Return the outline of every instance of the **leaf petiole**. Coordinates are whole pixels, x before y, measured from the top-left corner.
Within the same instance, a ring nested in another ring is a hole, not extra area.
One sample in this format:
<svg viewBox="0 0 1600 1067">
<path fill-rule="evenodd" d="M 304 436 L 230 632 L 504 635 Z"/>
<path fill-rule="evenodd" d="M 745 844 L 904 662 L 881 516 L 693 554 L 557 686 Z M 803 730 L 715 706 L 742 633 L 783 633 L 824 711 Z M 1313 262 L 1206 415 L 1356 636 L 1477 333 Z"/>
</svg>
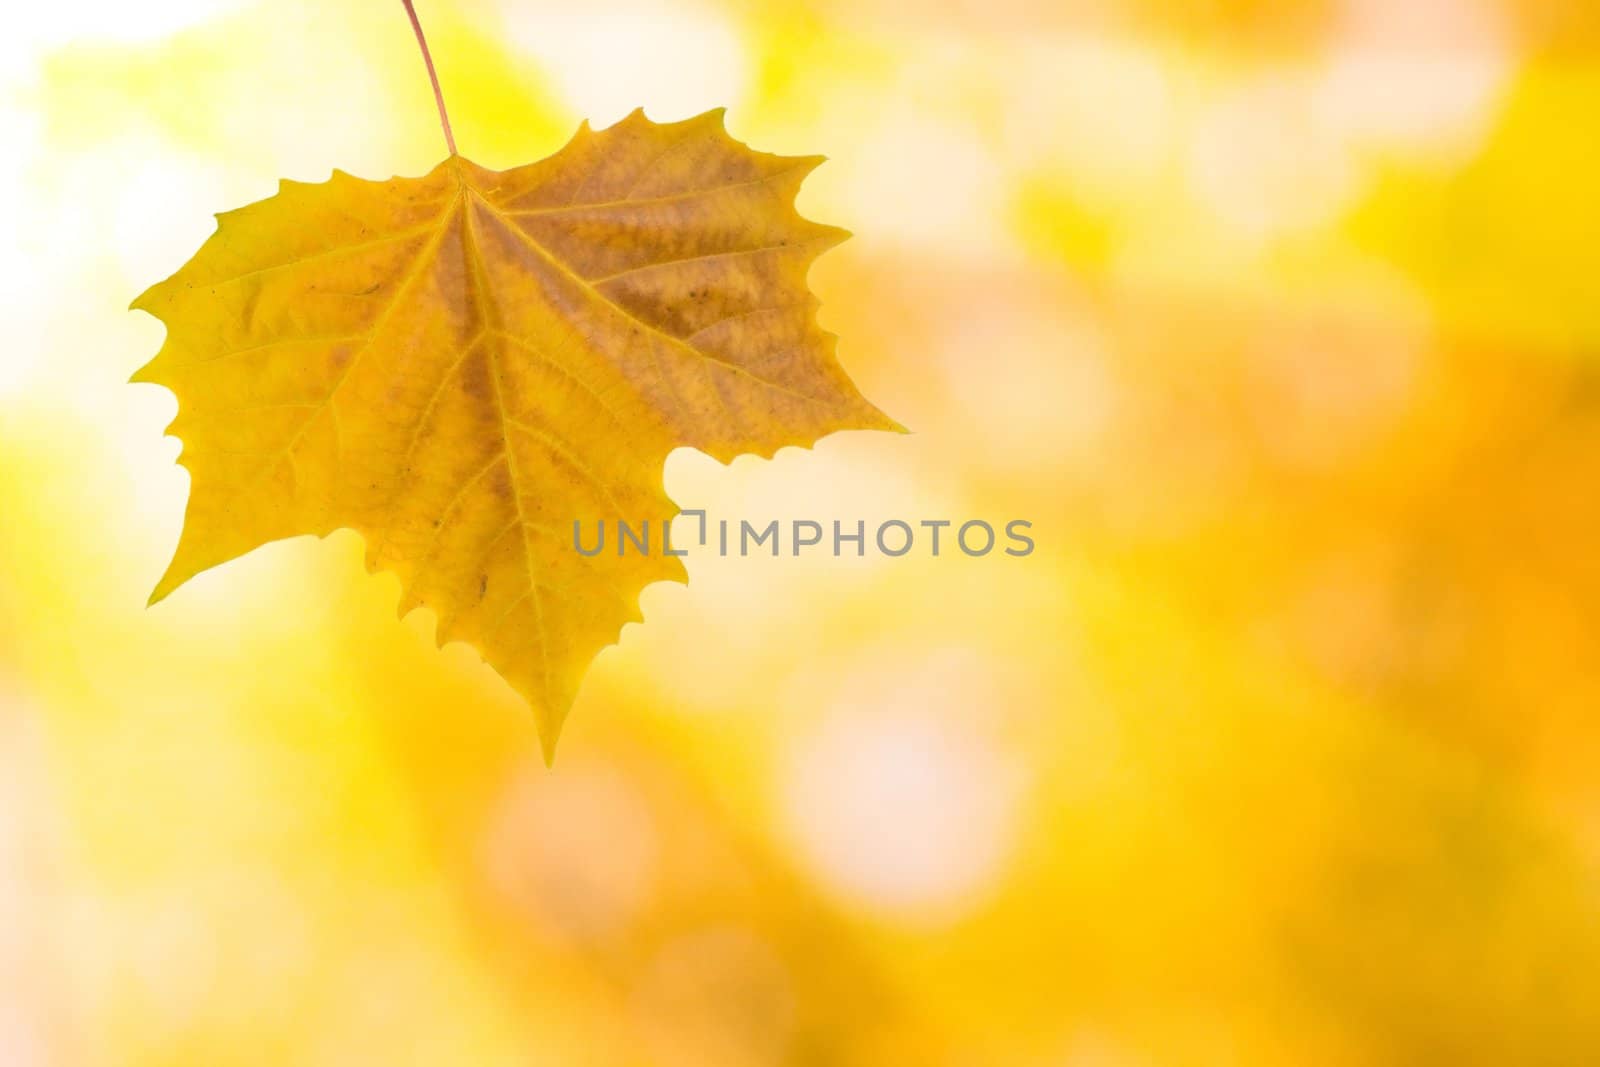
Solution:
<svg viewBox="0 0 1600 1067">
<path fill-rule="evenodd" d="M 453 157 L 458 154 L 440 85 L 423 31 L 411 0 L 402 0 L 419 44 L 431 83 L 449 153 Z"/>
</svg>

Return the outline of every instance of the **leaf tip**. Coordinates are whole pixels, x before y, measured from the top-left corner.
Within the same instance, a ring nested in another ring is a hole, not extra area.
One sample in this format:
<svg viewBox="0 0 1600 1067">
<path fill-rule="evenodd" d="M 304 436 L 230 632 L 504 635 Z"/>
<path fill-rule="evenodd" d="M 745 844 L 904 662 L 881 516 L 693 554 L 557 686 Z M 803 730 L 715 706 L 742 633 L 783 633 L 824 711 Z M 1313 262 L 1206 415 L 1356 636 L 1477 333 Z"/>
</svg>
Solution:
<svg viewBox="0 0 1600 1067">
<path fill-rule="evenodd" d="M 541 749 L 547 770 L 552 770 L 557 747 L 561 732 L 561 720 L 541 711 L 537 716 L 537 726 Z"/>
<path fill-rule="evenodd" d="M 820 247 L 820 251 L 824 252 L 840 245 L 854 237 L 854 233 L 846 228 L 828 225 L 820 225 L 816 227 L 818 234 L 815 240 Z"/>
<path fill-rule="evenodd" d="M 818 168 L 829 161 L 829 157 L 822 155 L 809 155 L 805 156 L 790 157 L 794 170 L 798 173 L 798 177 L 803 180 Z"/>
<path fill-rule="evenodd" d="M 914 432 L 898 420 L 890 416 L 874 404 L 862 397 L 861 401 L 864 406 L 863 418 L 856 428 L 909 435 Z"/>
<path fill-rule="evenodd" d="M 186 542 L 180 536 L 180 543 L 171 561 L 151 592 L 146 605 L 148 609 L 165 599 L 200 571 L 206 569 L 204 565 L 196 567 L 191 552 L 186 550 Z M 185 535 L 190 531 L 186 520 Z"/>
<path fill-rule="evenodd" d="M 155 314 L 152 308 L 157 291 L 164 286 L 167 282 L 160 282 L 148 287 L 133 299 L 128 306 L 129 311 L 135 310 L 144 311 L 153 315 Z"/>
</svg>

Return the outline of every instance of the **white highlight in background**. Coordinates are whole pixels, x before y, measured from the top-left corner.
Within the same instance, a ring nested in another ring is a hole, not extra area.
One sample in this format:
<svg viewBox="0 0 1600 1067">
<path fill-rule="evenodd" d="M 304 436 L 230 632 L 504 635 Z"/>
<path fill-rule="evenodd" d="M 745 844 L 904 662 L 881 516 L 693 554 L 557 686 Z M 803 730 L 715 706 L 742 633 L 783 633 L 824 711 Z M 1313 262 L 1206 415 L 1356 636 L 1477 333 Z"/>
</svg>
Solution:
<svg viewBox="0 0 1600 1067">
<path fill-rule="evenodd" d="M 688 4 L 637 2 L 625 8 L 604 9 L 594 6 L 502 4 L 509 43 L 533 56 L 571 108 L 597 128 L 606 127 L 642 105 L 653 120 L 667 121 L 688 117 L 716 107 L 735 105 L 743 98 L 749 75 L 743 42 L 717 11 Z"/>
<path fill-rule="evenodd" d="M 976 724 L 1005 718 L 983 704 L 995 700 L 998 686 L 960 651 L 917 664 L 892 664 L 846 688 L 864 695 L 841 701 L 810 734 L 789 745 L 781 774 L 780 817 L 801 861 L 829 891 L 852 904 L 895 920 L 921 924 L 949 922 L 974 909 L 1000 878 L 1015 835 L 1019 795 L 1018 776 L 1012 762 Z"/>
</svg>

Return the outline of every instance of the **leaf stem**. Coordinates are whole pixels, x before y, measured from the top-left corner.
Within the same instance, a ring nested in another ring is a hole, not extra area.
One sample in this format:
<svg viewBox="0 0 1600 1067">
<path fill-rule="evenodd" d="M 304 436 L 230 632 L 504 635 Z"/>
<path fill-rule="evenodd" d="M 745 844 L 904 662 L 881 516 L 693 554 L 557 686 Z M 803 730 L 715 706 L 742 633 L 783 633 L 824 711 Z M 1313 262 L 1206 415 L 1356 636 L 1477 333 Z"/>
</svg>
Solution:
<svg viewBox="0 0 1600 1067">
<path fill-rule="evenodd" d="M 458 155 L 442 92 L 432 59 L 420 22 L 414 8 L 412 0 L 402 0 L 412 26 L 421 51 L 430 80 L 446 142 L 451 156 Z"/>
</svg>

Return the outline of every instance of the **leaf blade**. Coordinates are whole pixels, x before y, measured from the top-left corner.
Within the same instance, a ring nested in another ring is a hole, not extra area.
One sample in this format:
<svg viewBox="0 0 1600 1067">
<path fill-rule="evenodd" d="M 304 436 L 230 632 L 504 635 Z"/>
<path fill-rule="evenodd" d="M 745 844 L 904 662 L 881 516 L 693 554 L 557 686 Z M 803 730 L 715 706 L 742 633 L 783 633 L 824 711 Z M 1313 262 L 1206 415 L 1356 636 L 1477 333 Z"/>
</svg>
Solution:
<svg viewBox="0 0 1600 1067">
<path fill-rule="evenodd" d="M 453 156 L 422 178 L 370 182 L 337 173 L 324 184 L 282 183 L 277 196 L 218 216 L 218 229 L 189 263 L 133 302 L 168 324 L 167 342 L 134 379 L 172 388 L 181 411 L 168 431 L 181 438 L 192 490 L 177 551 L 151 597 L 154 604 L 199 572 L 280 538 L 354 528 L 368 543 L 368 565 L 401 578 L 400 614 L 424 605 L 438 612 L 437 641 L 466 640 L 532 705 L 549 755 L 591 659 L 640 616 L 637 595 L 654 580 L 687 580 L 680 560 L 660 554 L 584 556 L 563 541 L 575 522 L 647 522 L 659 530 L 678 511 L 662 487 L 662 465 L 672 448 L 690 444 L 725 462 L 743 453 L 767 454 L 847 428 L 902 429 L 862 396 L 834 357 L 834 337 L 819 328 L 806 276 L 814 259 L 849 234 L 801 218 L 792 199 L 819 158 L 757 154 L 727 136 L 719 112 L 661 125 L 637 112 L 602 132 L 586 126 L 553 158 L 498 173 Z"/>
</svg>

